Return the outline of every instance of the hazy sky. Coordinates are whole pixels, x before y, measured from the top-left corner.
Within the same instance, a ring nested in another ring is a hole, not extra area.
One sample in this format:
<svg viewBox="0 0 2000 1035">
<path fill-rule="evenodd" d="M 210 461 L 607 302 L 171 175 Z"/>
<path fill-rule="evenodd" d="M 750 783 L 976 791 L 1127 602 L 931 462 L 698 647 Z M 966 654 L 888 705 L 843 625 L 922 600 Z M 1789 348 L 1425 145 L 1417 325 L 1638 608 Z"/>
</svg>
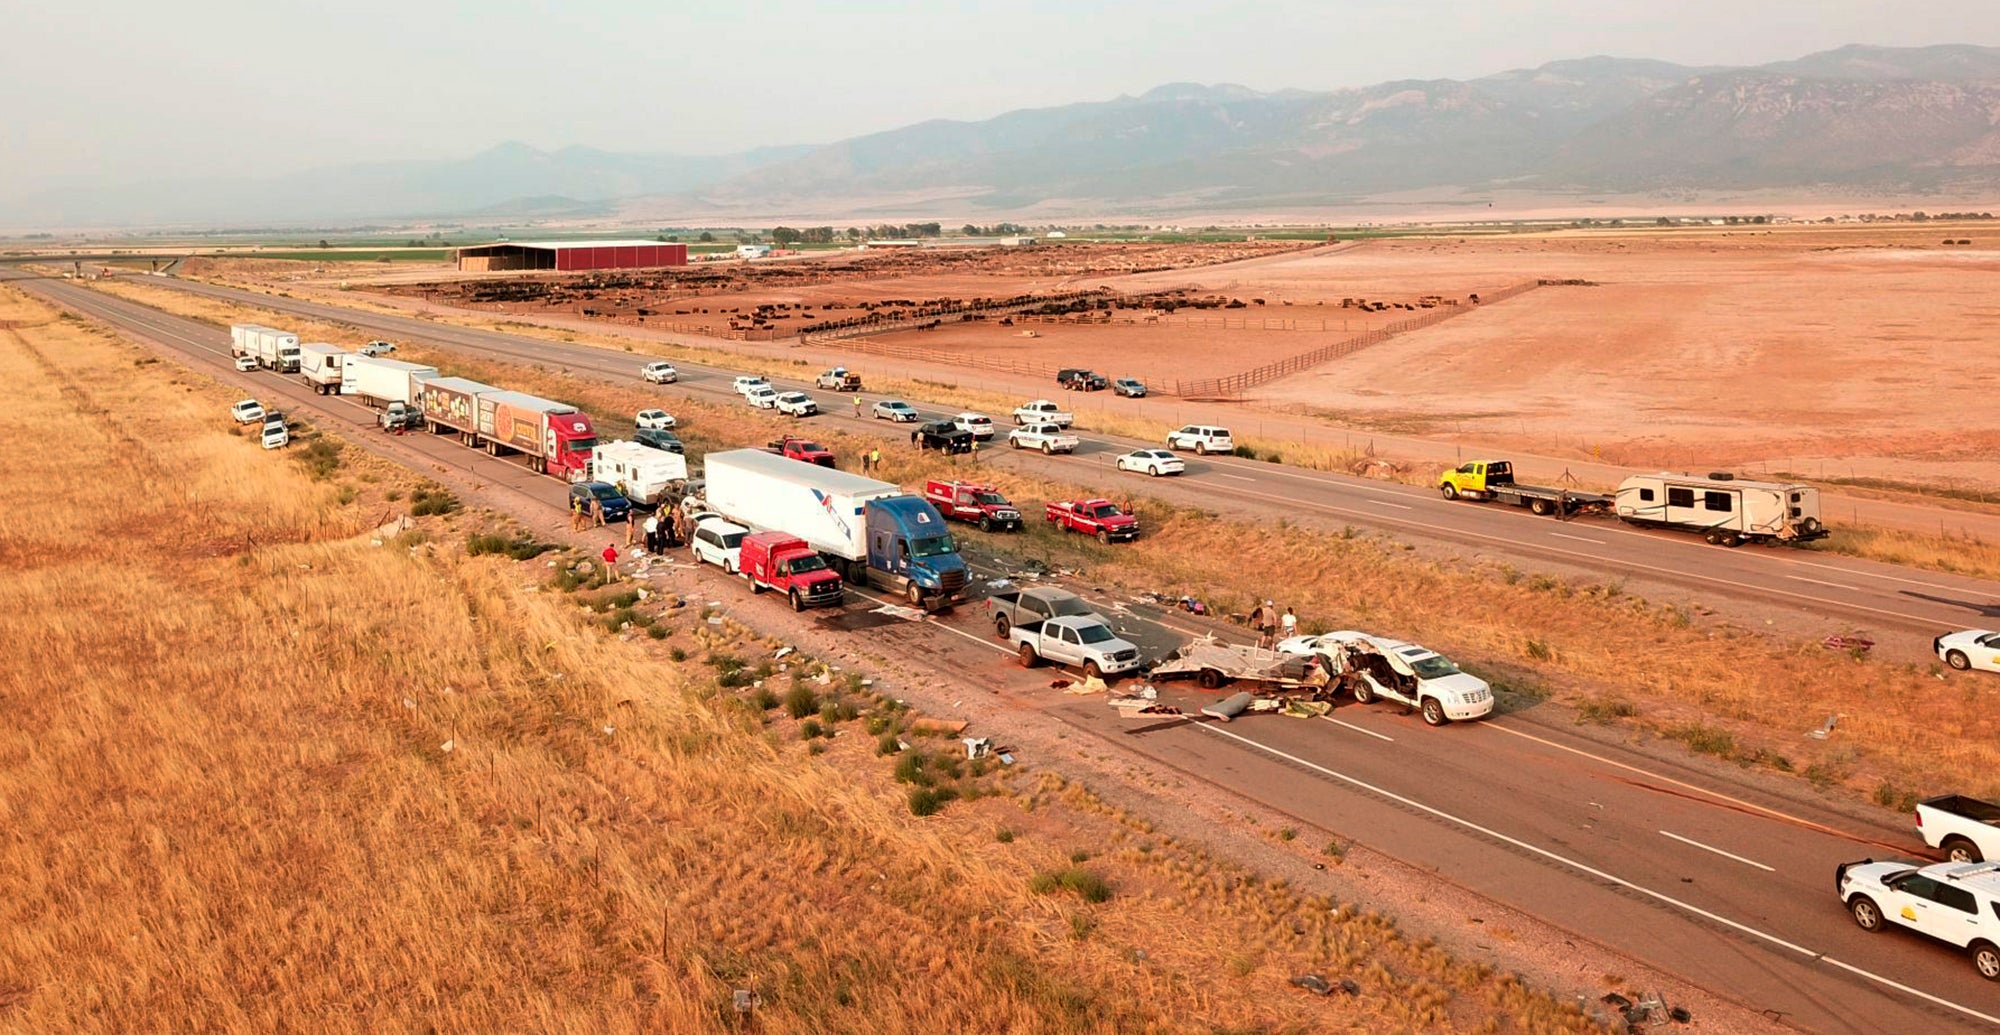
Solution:
<svg viewBox="0 0 2000 1035">
<path fill-rule="evenodd" d="M 551 149 L 575 143 L 614 150 L 713 153 L 767 144 L 821 142 L 932 118 L 981 119 L 1010 109 L 1113 97 L 1173 81 L 1234 82 L 1261 89 L 1350 87 L 1395 78 L 1468 77 L 1565 58 L 1609 54 L 1700 64 L 1758 64 L 1846 44 L 2000 43 L 1995 0 L 1350 0 L 1239 2 L 785 2 L 628 0 L 400 2 L 0 1 L 0 191 L 29 190 L 67 178 L 111 182 L 221 170 L 240 175 L 355 161 L 457 157 L 512 139 Z"/>
</svg>

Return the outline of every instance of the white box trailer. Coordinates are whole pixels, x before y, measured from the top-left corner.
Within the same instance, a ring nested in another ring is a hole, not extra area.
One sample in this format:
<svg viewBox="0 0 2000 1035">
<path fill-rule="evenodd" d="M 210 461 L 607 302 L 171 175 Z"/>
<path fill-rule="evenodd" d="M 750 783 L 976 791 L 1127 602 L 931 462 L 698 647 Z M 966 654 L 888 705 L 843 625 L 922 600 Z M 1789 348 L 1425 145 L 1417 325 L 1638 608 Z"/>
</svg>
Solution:
<svg viewBox="0 0 2000 1035">
<path fill-rule="evenodd" d="M 342 387 L 344 359 L 350 355 L 346 350 L 328 343 L 307 343 L 299 346 L 299 372 L 305 384 L 314 388 L 317 394 L 339 394 Z"/>
<path fill-rule="evenodd" d="M 294 373 L 298 371 L 300 359 L 299 339 L 296 334 L 267 327 L 257 327 L 251 332 L 256 344 L 256 357 L 263 368 L 283 373 Z"/>
<path fill-rule="evenodd" d="M 381 408 L 396 402 L 412 405 L 418 402 L 417 385 L 424 381 L 437 378 L 439 373 L 436 367 L 378 357 L 355 354 L 344 358 L 342 365 L 341 394 L 357 398 L 370 407 Z"/>
<path fill-rule="evenodd" d="M 1740 480 L 1726 474 L 1688 475 L 1665 473 L 1627 477 L 1620 485 L 1615 496 L 1615 512 L 1620 519 L 1632 524 L 1689 530 L 1701 533 L 1712 544 L 1735 546 L 1751 541 L 1801 542 L 1821 538 L 1829 534 L 1821 519 L 1819 491 L 1811 485 Z"/>
<path fill-rule="evenodd" d="M 656 507 L 671 503 L 686 491 L 688 478 L 687 462 L 683 455 L 655 449 L 628 440 L 598 444 L 591 451 L 590 479 L 611 483 L 628 499 L 641 506 Z"/>
<path fill-rule="evenodd" d="M 231 325 L 231 351 L 232 357 L 250 356 L 254 358 L 258 355 L 258 333 L 268 329 L 261 325 L 249 324 Z"/>
</svg>

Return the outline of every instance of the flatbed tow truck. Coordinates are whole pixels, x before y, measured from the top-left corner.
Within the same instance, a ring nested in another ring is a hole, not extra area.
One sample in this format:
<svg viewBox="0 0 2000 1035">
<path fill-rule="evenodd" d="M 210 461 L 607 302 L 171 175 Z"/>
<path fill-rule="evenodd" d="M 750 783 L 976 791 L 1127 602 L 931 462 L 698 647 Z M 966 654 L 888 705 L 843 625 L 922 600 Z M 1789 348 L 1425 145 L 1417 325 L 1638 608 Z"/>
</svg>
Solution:
<svg viewBox="0 0 2000 1035">
<path fill-rule="evenodd" d="M 1446 499 L 1488 500 L 1528 508 L 1533 514 L 1563 518 L 1582 513 L 1601 513 L 1610 511 L 1613 501 L 1611 496 L 1565 489 L 1515 483 L 1510 460 L 1469 462 L 1443 473 L 1439 482 L 1439 490 Z"/>
</svg>

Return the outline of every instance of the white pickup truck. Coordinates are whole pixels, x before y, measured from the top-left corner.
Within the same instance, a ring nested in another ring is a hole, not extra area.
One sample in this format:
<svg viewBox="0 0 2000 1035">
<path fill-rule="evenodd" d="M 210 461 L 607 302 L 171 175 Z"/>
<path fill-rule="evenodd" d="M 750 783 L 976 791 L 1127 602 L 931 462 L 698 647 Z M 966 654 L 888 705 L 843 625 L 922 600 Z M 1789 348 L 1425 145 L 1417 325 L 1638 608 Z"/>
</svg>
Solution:
<svg viewBox="0 0 2000 1035">
<path fill-rule="evenodd" d="M 1074 453 L 1080 441 L 1076 436 L 1066 433 L 1061 426 L 1051 423 L 1025 425 L 1009 432 L 1008 440 L 1014 449 L 1038 449 L 1046 455 L 1057 453 Z"/>
<path fill-rule="evenodd" d="M 1031 668 L 1046 660 L 1059 664 L 1081 667 L 1086 675 L 1098 678 L 1135 669 L 1141 666 L 1138 647 L 1117 635 L 1101 618 L 1091 615 L 1072 615 L 1053 618 L 1043 622 L 1014 625 L 1007 638 L 1015 644 L 1022 666 Z"/>
<path fill-rule="evenodd" d="M 1044 399 L 1028 402 L 1012 411 L 1013 422 L 1018 425 L 1050 423 L 1066 429 L 1074 425 L 1074 414 L 1061 410 L 1057 403 Z"/>
<path fill-rule="evenodd" d="M 1942 849 L 1951 862 L 1978 862 L 1986 860 L 2000 860 L 2000 805 L 1958 795 L 1944 795 L 1920 801 L 1916 807 L 1917 827 L 1928 846 Z"/>
</svg>

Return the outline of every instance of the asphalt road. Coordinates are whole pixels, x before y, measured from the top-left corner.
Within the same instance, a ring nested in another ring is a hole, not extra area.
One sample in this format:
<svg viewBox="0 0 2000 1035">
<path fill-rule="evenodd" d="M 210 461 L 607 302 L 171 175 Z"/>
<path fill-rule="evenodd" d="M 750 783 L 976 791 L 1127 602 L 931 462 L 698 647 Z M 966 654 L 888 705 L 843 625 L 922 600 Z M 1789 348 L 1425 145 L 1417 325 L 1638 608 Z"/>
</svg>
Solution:
<svg viewBox="0 0 2000 1035">
<path fill-rule="evenodd" d="M 1524 562 L 1586 570 L 1822 617 L 1840 627 L 1901 634 L 1904 658 L 1917 657 L 1938 632 L 2000 624 L 2000 583 L 1782 547 L 1716 548 L 1687 533 L 1635 528 L 1606 517 L 1561 521 L 1494 504 L 1447 501 L 1428 489 L 1229 458 L 1188 456 L 1185 476 L 1155 480 L 1110 469 L 1114 456 L 1149 443 L 1083 432 L 1077 455 L 1049 458 L 1023 453 L 1012 460 L 1041 473 L 1099 484 L 1108 496 L 1139 490 L 1170 502 L 1209 507 L 1228 500 L 1265 519 L 1282 517 L 1323 528 L 1368 527 L 1448 542 Z M 146 282 L 240 304 L 343 323 L 386 337 L 404 337 L 510 360 L 558 366 L 574 375 L 633 383 L 645 356 L 305 301 L 173 278 L 155 278 Z M 682 380 L 662 393 L 737 399 L 729 383 L 738 371 L 679 364 Z M 852 415 L 846 396 L 815 392 L 827 412 L 815 419 L 853 430 L 877 431 L 906 447 L 907 429 Z M 927 419 L 952 412 L 912 398 Z M 778 387 L 813 390 L 809 383 L 776 380 Z"/>
<path fill-rule="evenodd" d="M 1853 926 L 1831 891 L 1835 863 L 1860 858 L 1910 857 L 1921 847 L 1906 825 L 1868 822 L 1753 784 L 1727 768 L 1691 759 L 1666 759 L 1589 739 L 1564 722 L 1546 722 L 1532 709 L 1433 730 L 1393 706 L 1344 703 L 1323 720 L 1256 715 L 1227 724 L 1117 715 L 1099 699 L 1051 695 L 1046 672 L 1020 670 L 976 606 L 920 622 L 886 621 L 867 598 L 818 619 L 830 628 L 867 632 L 872 647 L 928 667 L 954 685 L 989 686 L 1015 707 L 1034 709 L 1171 770 L 1296 816 L 1307 837 L 1339 835 L 1369 847 L 1804 1029 L 1829 1032 L 1977 1031 L 2000 1025 L 2000 986 L 1982 981 L 1956 951 L 1898 932 L 1870 935 Z M 226 331 L 60 281 L 40 280 L 16 285 L 176 353 L 195 368 L 345 433 L 350 440 L 430 474 L 477 481 L 531 521 L 560 521 L 562 484 L 437 436 L 376 434 L 371 411 L 345 398 L 317 396 L 293 378 L 237 373 L 230 366 Z M 1127 613 L 1116 623 L 1157 653 L 1194 619 L 1146 620 Z M 1193 709 L 1213 697 L 1175 684 L 1162 697 Z"/>
</svg>

